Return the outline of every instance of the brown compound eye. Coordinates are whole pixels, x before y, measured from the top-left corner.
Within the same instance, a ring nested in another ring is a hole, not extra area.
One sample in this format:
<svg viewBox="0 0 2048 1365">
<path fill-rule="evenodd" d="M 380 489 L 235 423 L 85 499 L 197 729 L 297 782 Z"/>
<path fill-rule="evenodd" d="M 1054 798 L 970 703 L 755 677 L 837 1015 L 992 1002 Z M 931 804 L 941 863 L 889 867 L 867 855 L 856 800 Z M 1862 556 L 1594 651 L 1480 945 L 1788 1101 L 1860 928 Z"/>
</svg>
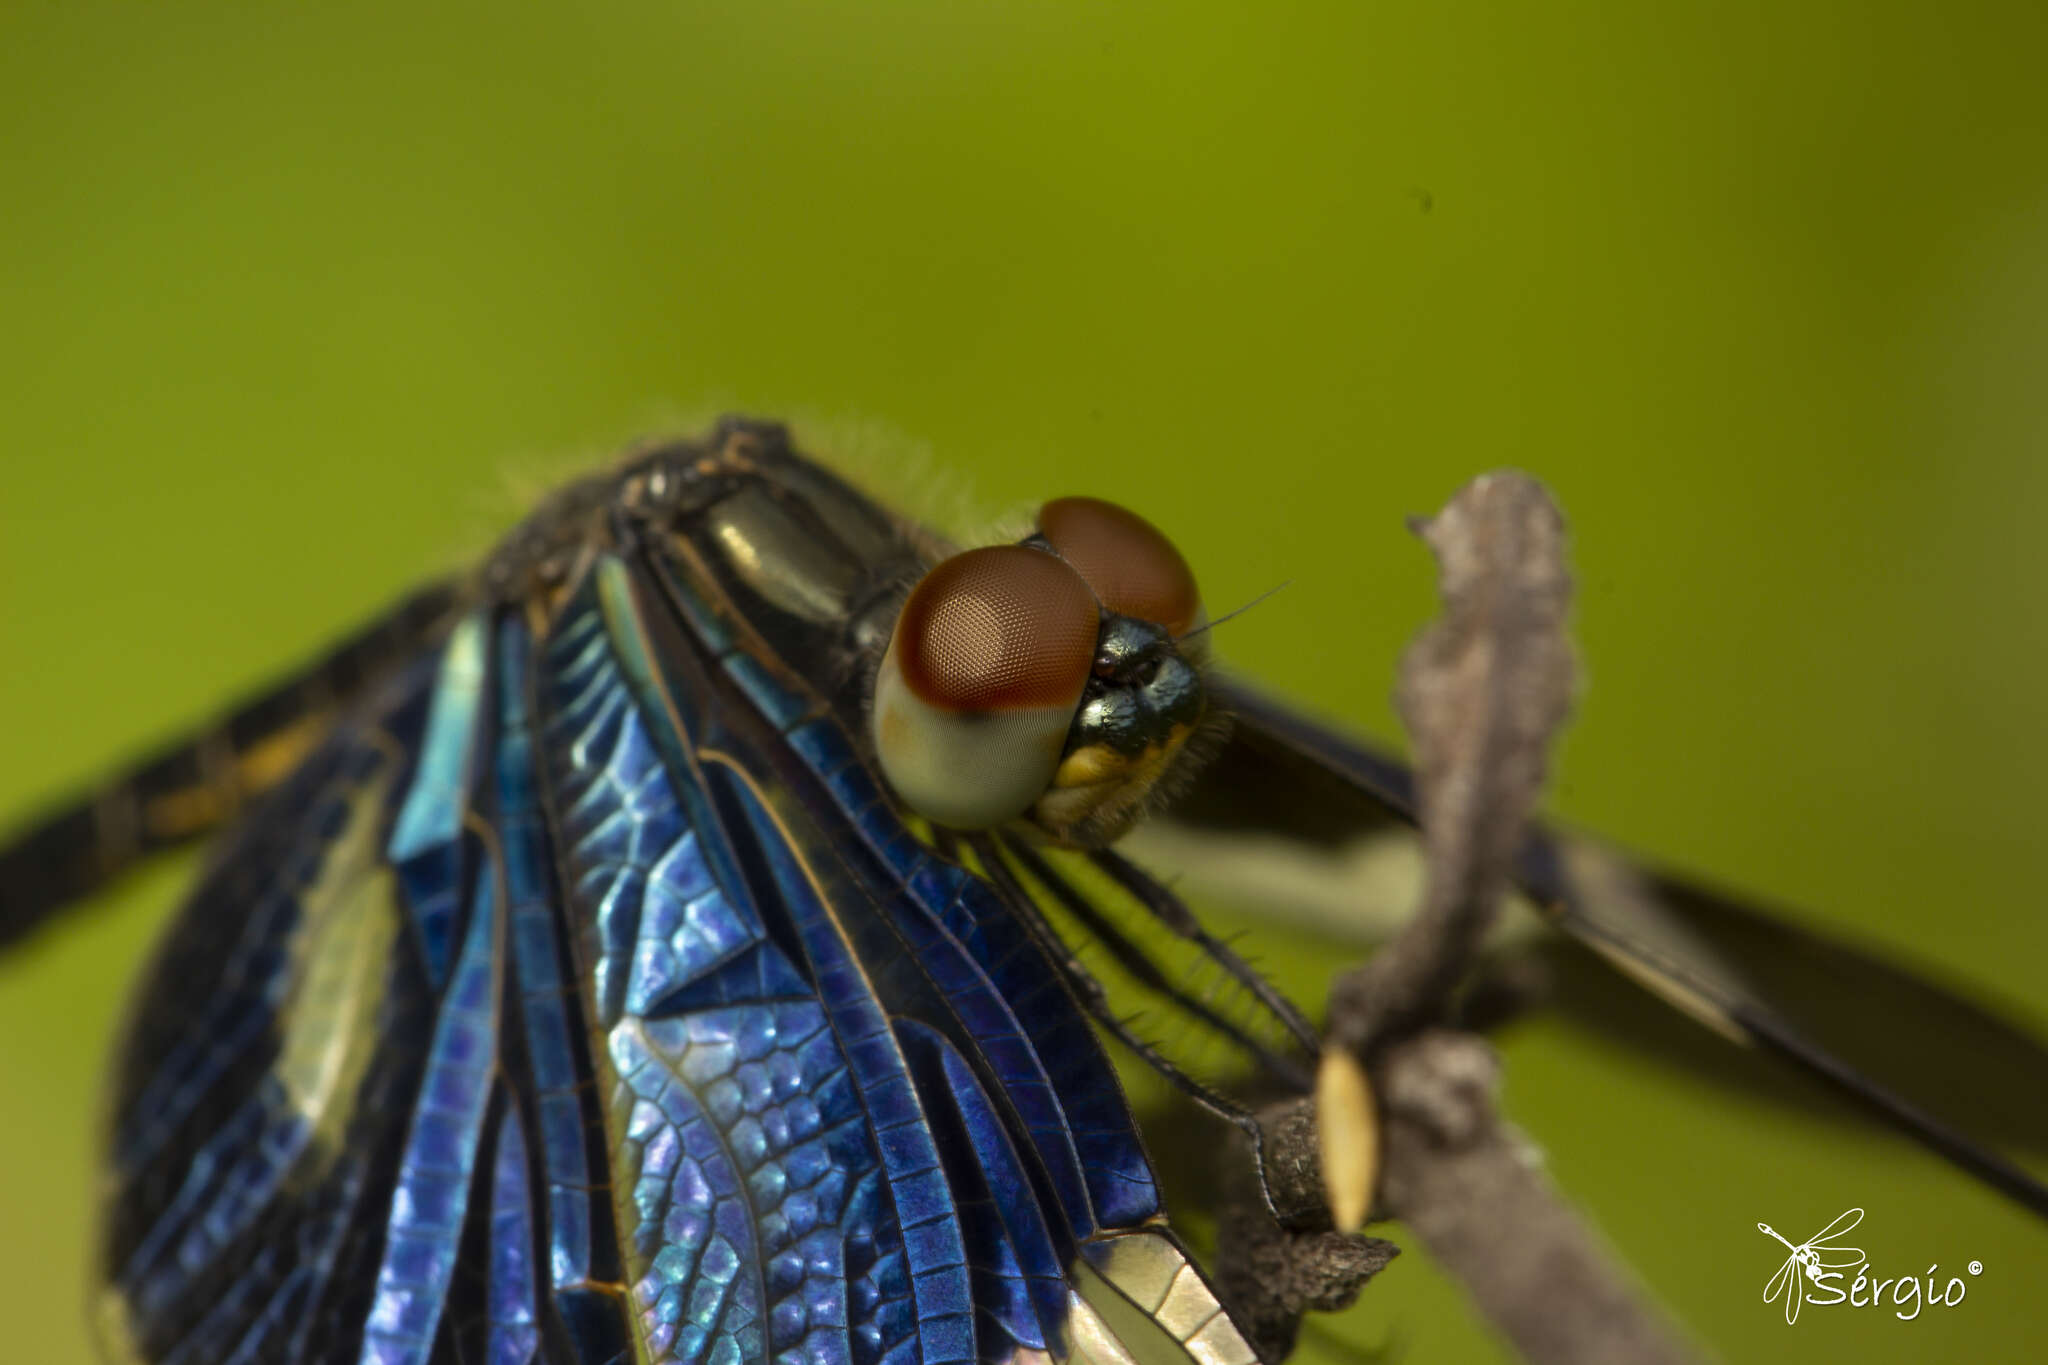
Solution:
<svg viewBox="0 0 2048 1365">
<path fill-rule="evenodd" d="M 1046 503 L 1039 512 L 1039 529 L 1049 543 L 1079 573 L 1104 606 L 1117 613 L 1159 623 L 1177 638 L 1198 626 L 1205 617 L 1193 573 L 1171 541 L 1149 522 L 1117 504 L 1089 497 L 1066 497 Z"/>
<path fill-rule="evenodd" d="M 962 829 L 986 828 L 1022 814 L 1045 791 L 1056 770 L 1093 661 L 1101 617 L 1095 596 L 1073 566 L 1041 550 L 1013 545 L 970 550 L 938 564 L 913 590 L 900 615 L 876 682 L 872 721 L 878 759 L 892 786 L 915 810 L 938 823 Z"/>
<path fill-rule="evenodd" d="M 967 551 L 941 563 L 917 584 L 900 615 L 893 643 L 906 684 L 925 701 L 948 710 L 982 712 L 1076 703 L 1088 673 L 1100 624 L 1096 600 L 1075 570 L 1051 554 L 1010 544 Z"/>
</svg>

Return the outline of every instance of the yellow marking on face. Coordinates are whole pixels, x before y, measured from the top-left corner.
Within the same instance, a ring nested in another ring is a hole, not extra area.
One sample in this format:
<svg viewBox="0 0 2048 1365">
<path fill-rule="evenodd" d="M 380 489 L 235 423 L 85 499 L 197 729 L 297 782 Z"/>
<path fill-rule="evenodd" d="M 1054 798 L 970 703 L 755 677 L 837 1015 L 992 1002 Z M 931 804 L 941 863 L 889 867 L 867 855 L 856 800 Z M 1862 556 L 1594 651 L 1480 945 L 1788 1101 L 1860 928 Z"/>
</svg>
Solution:
<svg viewBox="0 0 2048 1365">
<path fill-rule="evenodd" d="M 1097 744 L 1071 751 L 1061 763 L 1055 774 L 1053 785 L 1058 788 L 1071 788 L 1087 786 L 1121 777 L 1133 767 L 1134 760 L 1118 753 L 1105 745 Z"/>
<path fill-rule="evenodd" d="M 1073 751 L 1063 760 L 1053 783 L 1030 810 L 1034 823 L 1062 838 L 1089 820 L 1112 826 L 1138 812 L 1159 779 L 1168 771 L 1193 729 L 1179 724 L 1160 742 L 1128 758 L 1098 744 Z"/>
<path fill-rule="evenodd" d="M 1079 788 L 1110 783 L 1147 789 L 1163 773 L 1180 750 L 1191 732 L 1191 726 L 1176 725 L 1161 742 L 1151 745 L 1135 755 L 1123 755 L 1105 745 L 1097 744 L 1074 750 L 1065 757 L 1055 775 L 1054 787 L 1060 789 Z"/>
</svg>

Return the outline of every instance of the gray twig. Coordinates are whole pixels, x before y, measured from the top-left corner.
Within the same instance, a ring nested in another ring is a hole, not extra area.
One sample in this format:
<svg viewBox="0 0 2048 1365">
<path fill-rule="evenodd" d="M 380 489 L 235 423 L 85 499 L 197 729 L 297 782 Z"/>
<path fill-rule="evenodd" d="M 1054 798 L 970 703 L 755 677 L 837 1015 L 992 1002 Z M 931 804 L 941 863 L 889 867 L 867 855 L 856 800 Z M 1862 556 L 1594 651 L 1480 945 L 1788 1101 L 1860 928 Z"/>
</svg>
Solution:
<svg viewBox="0 0 2048 1365">
<path fill-rule="evenodd" d="M 1492 923 L 1529 813 L 1543 781 L 1548 742 L 1568 710 L 1573 682 L 1571 651 L 1564 627 L 1571 585 L 1563 563 L 1563 520 L 1541 485 L 1517 472 L 1484 475 L 1465 486 L 1436 518 L 1412 524 L 1438 558 L 1446 614 L 1413 643 L 1404 658 L 1396 700 L 1413 741 L 1427 871 L 1426 899 L 1418 913 L 1386 947 L 1337 982 L 1330 999 L 1329 1041 L 1367 1058 L 1378 1045 L 1427 1024 L 1444 1011 Z"/>
<path fill-rule="evenodd" d="M 1428 880 L 1422 910 L 1383 951 L 1341 979 L 1332 991 L 1327 1045 L 1355 1056 L 1374 1081 L 1381 1121 L 1378 1209 L 1405 1222 L 1523 1355 L 1536 1362 L 1665 1362 L 1686 1358 L 1677 1336 L 1548 1181 L 1492 1104 L 1497 1062 L 1476 1036 L 1439 1029 L 1495 915 L 1545 770 L 1548 743 L 1567 712 L 1574 681 L 1565 624 L 1570 587 L 1563 562 L 1563 520 L 1541 486 L 1519 473 L 1497 473 L 1472 481 L 1437 517 L 1416 526 L 1439 560 L 1446 615 L 1410 647 L 1396 696 L 1414 745 Z"/>
<path fill-rule="evenodd" d="M 1475 1035 L 1429 1030 L 1385 1049 L 1377 1069 L 1385 1118 L 1385 1168 L 1380 1197 L 1388 1216 L 1403 1220 L 1437 1261 L 1462 1284 L 1482 1314 L 1529 1360 L 1546 1365 L 1662 1365 L 1691 1359 L 1675 1331 L 1543 1174 L 1526 1141 L 1498 1116 L 1491 1101 L 1498 1066 L 1490 1048 Z"/>
</svg>

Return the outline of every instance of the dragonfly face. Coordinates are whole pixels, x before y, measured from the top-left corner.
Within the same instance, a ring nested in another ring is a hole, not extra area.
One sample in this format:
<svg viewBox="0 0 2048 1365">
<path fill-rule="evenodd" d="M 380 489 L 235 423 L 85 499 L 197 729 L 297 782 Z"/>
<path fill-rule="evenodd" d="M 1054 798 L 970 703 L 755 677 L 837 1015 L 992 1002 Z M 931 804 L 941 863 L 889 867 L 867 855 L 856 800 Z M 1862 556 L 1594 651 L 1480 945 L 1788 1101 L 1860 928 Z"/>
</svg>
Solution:
<svg viewBox="0 0 2048 1365">
<path fill-rule="evenodd" d="M 1084 498 L 1049 502 L 1023 542 L 960 553 L 793 452 L 780 428 L 735 421 L 557 492 L 464 584 L 431 587 L 301 676 L 0 849 L 0 945 L 155 849 L 229 825 L 144 983 L 116 1065 L 96 1325 L 109 1359 L 586 1362 L 684 1360 L 1250 1362 L 1253 1347 L 1167 1228 L 1157 1183 L 1099 1034 L 1107 1034 L 1256 1142 L 1257 1127 L 1216 1081 L 1249 1065 L 1280 1086 L 1304 1087 L 1319 1040 L 1297 1010 L 1205 931 L 1175 894 L 1107 846 L 1140 819 L 1195 873 L 1248 869 L 1282 844 L 1313 869 L 1413 818 L 1414 784 L 1401 765 L 1211 669 L 1196 578 L 1162 535 L 1128 511 Z M 2048 1196 L 2026 1171 L 1850 1070 L 1771 1005 L 1755 974 L 1802 968 L 1786 999 L 1826 981 L 1851 1045 L 1879 1018 L 1924 1020 L 1976 1063 L 1905 1078 L 1940 1111 L 2023 1145 L 2048 1131 L 2048 1058 L 2025 1033 L 1910 976 L 1539 828 L 1519 861 L 1521 885 L 1552 924 L 1718 1031 L 1812 1070 L 2007 1194 L 2047 1214 Z M 1358 903 L 1348 875 L 1260 883 L 1253 899 Z M 1147 1042 L 1124 1022 L 1131 1002 L 1167 1017 L 1172 1044 Z M 1114 1007 L 1070 945 L 1080 937 L 1126 993 Z"/>
</svg>

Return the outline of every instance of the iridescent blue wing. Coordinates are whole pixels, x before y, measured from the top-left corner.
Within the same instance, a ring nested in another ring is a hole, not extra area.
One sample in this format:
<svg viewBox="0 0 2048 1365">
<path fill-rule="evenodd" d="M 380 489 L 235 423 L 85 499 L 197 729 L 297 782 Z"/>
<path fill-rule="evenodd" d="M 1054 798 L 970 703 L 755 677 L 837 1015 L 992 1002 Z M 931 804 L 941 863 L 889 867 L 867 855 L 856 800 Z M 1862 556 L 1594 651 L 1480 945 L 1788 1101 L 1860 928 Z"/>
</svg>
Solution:
<svg viewBox="0 0 2048 1365">
<path fill-rule="evenodd" d="M 345 723 L 232 835 L 162 945 L 130 1021 L 115 1070 L 98 1329 L 111 1358 L 196 1362 L 332 1358 L 325 1346 L 359 1327 L 379 1258 L 406 1125 L 429 1065 L 422 1039 L 436 1029 L 438 994 L 411 934 L 383 844 L 393 809 L 412 780 L 436 671 L 431 659 L 405 670 L 363 718 Z"/>
<path fill-rule="evenodd" d="M 554 805 L 565 813 L 565 876 L 580 898 L 593 1018 L 608 1037 L 614 1170 L 636 1311 L 651 1333 L 727 1331 L 690 1308 L 706 1294 L 706 1252 L 675 1230 L 727 1229 L 716 1264 L 758 1268 L 762 1280 L 735 1279 L 729 1311 L 748 1333 L 744 1354 L 869 1361 L 1105 1358 L 1250 1360 L 1250 1349 L 1163 1227 L 1156 1186 L 1109 1062 L 1051 959 L 985 881 L 935 853 L 906 829 L 823 699 L 740 643 L 734 621 L 660 562 L 605 558 L 561 614 L 538 669 Z M 638 792 L 625 827 L 601 815 Z M 808 1097 L 785 1113 L 782 1095 Z"/>
<path fill-rule="evenodd" d="M 129 1033 L 117 1079 L 99 1327 L 115 1358 L 187 1361 L 979 1361 L 1057 1359 L 1250 1361 L 1245 1341 L 1163 1226 L 1154 1180 L 1108 1061 L 1052 959 L 986 882 L 911 837 L 831 715 L 795 678 L 777 678 L 688 586 L 644 560 L 603 558 L 550 612 L 479 608 L 351 719 L 232 838 L 168 938 Z"/>
<path fill-rule="evenodd" d="M 573 1207 L 591 1206 L 601 1169 L 574 1161 L 591 1090 L 571 993 L 543 982 L 562 951 L 551 878 L 535 869 L 544 852 L 522 707 L 526 677 L 495 671 L 496 626 L 479 610 L 334 730 L 309 761 L 232 835 L 162 946 L 122 1048 L 114 1098 L 98 1328 L 109 1357 L 160 1362 L 628 1359 L 621 1312 L 589 1313 L 575 1294 L 548 1301 L 539 1293 L 550 1247 L 547 1173 L 574 1175 Z M 614 1306 L 619 1293 L 599 1245 L 578 1288 Z"/>
</svg>

